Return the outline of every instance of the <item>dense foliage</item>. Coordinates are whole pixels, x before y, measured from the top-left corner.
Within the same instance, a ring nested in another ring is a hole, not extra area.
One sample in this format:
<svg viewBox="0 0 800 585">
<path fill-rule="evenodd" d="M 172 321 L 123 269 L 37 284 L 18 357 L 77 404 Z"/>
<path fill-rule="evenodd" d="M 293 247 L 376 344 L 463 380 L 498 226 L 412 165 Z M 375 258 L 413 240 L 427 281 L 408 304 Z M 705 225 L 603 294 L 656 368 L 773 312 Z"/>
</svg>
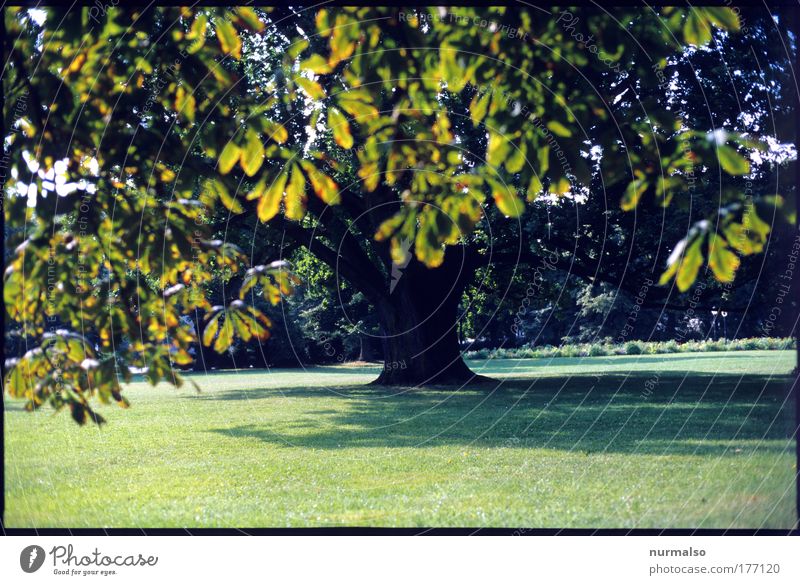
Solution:
<svg viewBox="0 0 800 585">
<path fill-rule="evenodd" d="M 663 104 L 663 74 L 689 46 L 706 46 L 715 34 L 734 37 L 741 24 L 736 13 L 726 8 L 593 11 L 590 19 L 555 9 L 547 18 L 499 8 L 253 10 L 213 8 L 110 9 L 102 15 L 87 9 L 49 9 L 43 19 L 22 8 L 5 11 L 8 64 L 3 78 L 10 177 L 19 194 L 6 199 L 5 307 L 20 330 L 27 351 L 10 365 L 6 388 L 12 396 L 26 397 L 28 408 L 69 406 L 76 421 L 100 420 L 88 403 L 91 395 L 125 404 L 117 379 L 143 368 L 151 382 L 180 380 L 173 366 L 190 364 L 197 341 L 224 353 L 235 340 L 266 339 L 272 322 L 265 313 L 300 282 L 279 257 L 302 245 L 323 262 L 352 287 L 348 302 L 376 307 L 386 361 L 414 355 L 415 379 L 388 376 L 385 380 L 423 382 L 458 361 L 435 343 L 453 344 L 454 315 L 428 326 L 438 307 L 422 307 L 452 281 L 456 306 L 471 278 L 447 271 L 460 258 L 472 268 L 513 260 L 540 261 L 507 228 L 529 208 L 561 200 L 596 199 L 596 180 L 602 180 L 602 204 L 633 214 L 645 204 L 665 209 L 690 203 L 696 170 L 715 169 L 735 177 L 751 173 L 748 151 L 764 148 L 757 135 L 696 126 Z M 688 290 L 705 262 L 719 281 L 732 282 L 742 257 L 762 251 L 781 199 L 771 194 L 748 198 L 730 182 L 721 179 L 718 201 L 673 247 L 660 282 Z M 396 288 L 384 286 L 397 266 L 407 267 L 408 278 Z M 409 339 L 403 321 L 414 323 L 425 339 Z M 367 332 L 375 323 L 350 324 Z M 485 227 L 499 224 L 498 239 Z M 636 98 L 609 100 L 630 91 Z"/>
</svg>

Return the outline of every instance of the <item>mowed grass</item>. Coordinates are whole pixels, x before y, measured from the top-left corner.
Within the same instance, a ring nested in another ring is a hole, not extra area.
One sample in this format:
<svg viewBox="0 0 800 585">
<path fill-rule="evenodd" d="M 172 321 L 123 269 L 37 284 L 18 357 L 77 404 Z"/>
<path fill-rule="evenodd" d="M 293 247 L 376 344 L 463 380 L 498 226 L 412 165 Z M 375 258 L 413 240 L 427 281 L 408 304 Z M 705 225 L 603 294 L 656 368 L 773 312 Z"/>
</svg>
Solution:
<svg viewBox="0 0 800 585">
<path fill-rule="evenodd" d="M 245 371 L 192 376 L 203 390 L 134 384 L 126 390 L 133 406 L 127 411 L 111 406 L 100 409 L 110 422 L 102 428 L 78 428 L 66 413 L 25 413 L 20 402 L 6 401 L 5 442 L 6 526 L 11 527 L 178 527 L 437 526 L 560 527 L 791 528 L 795 521 L 793 406 L 787 398 L 794 353 L 788 350 L 748 352 L 473 362 L 473 368 L 501 382 L 491 386 L 414 390 L 366 386 L 378 368 L 322 367 L 306 370 Z"/>
</svg>

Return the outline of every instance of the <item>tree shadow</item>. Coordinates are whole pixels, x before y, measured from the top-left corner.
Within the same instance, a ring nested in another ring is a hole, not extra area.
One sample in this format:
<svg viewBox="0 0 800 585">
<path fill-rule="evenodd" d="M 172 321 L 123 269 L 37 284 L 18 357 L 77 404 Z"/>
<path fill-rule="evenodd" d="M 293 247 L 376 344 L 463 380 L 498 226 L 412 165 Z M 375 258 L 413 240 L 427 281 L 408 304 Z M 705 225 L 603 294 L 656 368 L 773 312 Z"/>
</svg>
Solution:
<svg viewBox="0 0 800 585">
<path fill-rule="evenodd" d="M 274 398 L 328 398 L 324 408 L 309 400 L 309 409 L 293 420 L 268 425 L 252 424 L 209 430 L 229 437 L 255 439 L 274 444 L 316 449 L 338 449 L 348 447 L 431 447 L 453 445 L 486 448 L 538 448 L 564 450 L 588 454 L 619 452 L 629 453 L 740 456 L 756 448 L 761 452 L 782 452 L 790 448 L 792 432 L 792 410 L 787 401 L 788 377 L 691 374 L 668 372 L 638 372 L 631 374 L 582 375 L 503 381 L 493 387 L 456 390 L 449 388 L 402 389 L 370 386 L 344 386 L 323 388 L 259 389 L 195 396 L 203 400 L 274 400 L 264 405 L 275 409 Z"/>
</svg>

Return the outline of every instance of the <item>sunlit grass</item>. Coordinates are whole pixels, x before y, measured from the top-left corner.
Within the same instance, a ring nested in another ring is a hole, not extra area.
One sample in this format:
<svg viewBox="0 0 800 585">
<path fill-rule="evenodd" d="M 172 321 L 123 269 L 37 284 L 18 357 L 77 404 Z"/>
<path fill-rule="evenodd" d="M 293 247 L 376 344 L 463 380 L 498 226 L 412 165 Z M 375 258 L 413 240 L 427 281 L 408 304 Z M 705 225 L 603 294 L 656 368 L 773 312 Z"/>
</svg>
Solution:
<svg viewBox="0 0 800 585">
<path fill-rule="evenodd" d="M 6 524 L 10 527 L 130 527 L 411 526 L 788 528 L 794 521 L 794 444 L 791 438 L 792 406 L 786 401 L 793 351 L 746 351 L 733 353 L 682 354 L 473 362 L 474 369 L 504 382 L 498 386 L 452 389 L 400 390 L 364 386 L 378 373 L 376 368 L 322 367 L 309 370 L 246 371 L 193 376 L 203 391 L 133 384 L 127 391 L 132 409 L 101 408 L 109 423 L 102 428 L 78 428 L 66 413 L 24 413 L 19 402 L 6 401 Z"/>
</svg>

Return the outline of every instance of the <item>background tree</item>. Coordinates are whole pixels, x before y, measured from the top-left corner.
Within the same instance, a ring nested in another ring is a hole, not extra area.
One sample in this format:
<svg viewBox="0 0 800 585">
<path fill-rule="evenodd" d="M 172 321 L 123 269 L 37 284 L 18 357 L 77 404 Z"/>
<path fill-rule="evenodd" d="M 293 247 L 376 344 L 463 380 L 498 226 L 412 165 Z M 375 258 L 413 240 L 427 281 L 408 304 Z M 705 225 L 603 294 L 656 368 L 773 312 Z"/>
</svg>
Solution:
<svg viewBox="0 0 800 585">
<path fill-rule="evenodd" d="M 279 250 L 303 245 L 370 304 L 380 325 L 383 360 L 408 366 L 384 369 L 378 381 L 387 384 L 462 383 L 474 378 L 460 356 L 457 333 L 458 306 L 476 271 L 492 264 L 538 263 L 544 258 L 526 245 L 525 231 L 476 229 L 519 218 L 526 204 L 591 193 L 593 176 L 602 175 L 604 201 L 632 212 L 644 201 L 665 207 L 685 194 L 698 164 L 740 176 L 750 171 L 742 150 L 758 147 L 753 136 L 693 130 L 654 96 L 661 80 L 653 72 L 681 54 L 682 44 L 705 46 L 716 26 L 735 33 L 740 24 L 735 12 L 724 8 L 621 12 L 553 11 L 549 19 L 516 10 L 463 8 L 419 10 L 355 8 L 260 12 L 250 9 L 111 9 L 103 15 L 85 9 L 48 9 L 44 20 L 25 10 L 6 10 L 5 114 L 13 185 L 20 195 L 7 199 L 8 246 L 14 249 L 4 280 L 7 312 L 20 325 L 30 349 L 10 367 L 6 388 L 34 408 L 48 400 L 57 408 L 68 404 L 76 421 L 99 420 L 87 402 L 92 394 L 122 402 L 116 373 L 127 379 L 131 367 L 145 368 L 150 381 L 180 381 L 171 365 L 191 363 L 190 349 L 199 339 L 219 353 L 229 349 L 235 337 L 265 339 L 271 321 L 256 305 L 256 292 L 275 305 L 298 284 L 283 261 L 268 263 L 275 247 L 259 245 L 265 231 L 281 233 Z M 742 256 L 763 250 L 770 224 L 763 219 L 782 205 L 777 197 L 749 206 L 735 190 L 723 190 L 719 220 L 696 224 L 672 252 L 664 278 L 686 291 L 706 260 L 717 278 L 730 282 Z M 632 107 L 614 108 L 608 102 L 625 88 L 641 96 Z M 231 243 L 228 234 L 253 233 L 249 252 Z M 210 281 L 220 283 L 221 304 L 211 305 Z M 586 267 L 573 262 L 575 272 L 590 279 Z M 50 317 L 65 328 L 47 330 Z"/>
</svg>

